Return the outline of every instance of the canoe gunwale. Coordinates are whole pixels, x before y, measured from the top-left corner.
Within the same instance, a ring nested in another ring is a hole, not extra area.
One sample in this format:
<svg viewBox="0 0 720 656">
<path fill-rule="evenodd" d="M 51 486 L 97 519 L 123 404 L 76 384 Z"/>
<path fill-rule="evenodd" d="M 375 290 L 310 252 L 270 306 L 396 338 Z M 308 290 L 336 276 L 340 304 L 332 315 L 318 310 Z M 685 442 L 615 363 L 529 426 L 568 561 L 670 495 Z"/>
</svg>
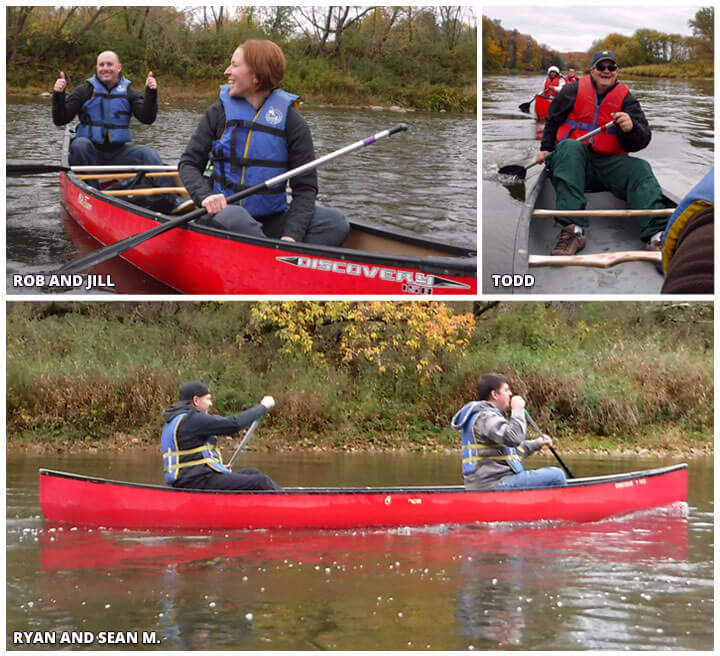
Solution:
<svg viewBox="0 0 720 656">
<path fill-rule="evenodd" d="M 81 482 L 112 485 L 159 491 L 176 494 L 245 495 L 271 495 L 275 496 L 308 494 L 317 495 L 376 494 L 384 495 L 391 494 L 431 494 L 435 493 L 500 494 L 523 492 L 530 490 L 550 490 L 559 488 L 540 487 L 517 490 L 499 490 L 469 491 L 462 485 L 428 486 L 355 487 L 287 487 L 280 490 L 214 490 L 183 488 L 175 488 L 166 485 L 124 482 L 42 468 L 38 471 L 40 476 L 49 476 L 74 480 Z M 568 479 L 569 488 L 607 484 L 613 482 L 620 482 L 663 475 L 678 470 L 687 469 L 687 464 L 683 463 L 660 468 L 583 478 Z"/>
</svg>

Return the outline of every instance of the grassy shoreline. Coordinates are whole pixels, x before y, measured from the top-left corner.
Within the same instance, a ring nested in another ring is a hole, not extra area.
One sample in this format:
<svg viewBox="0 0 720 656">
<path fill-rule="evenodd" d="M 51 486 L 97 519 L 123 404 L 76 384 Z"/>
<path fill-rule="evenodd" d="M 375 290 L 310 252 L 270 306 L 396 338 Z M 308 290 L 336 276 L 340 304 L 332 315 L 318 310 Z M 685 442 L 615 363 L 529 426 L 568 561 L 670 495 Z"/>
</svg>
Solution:
<svg viewBox="0 0 720 656">
<path fill-rule="evenodd" d="M 12 303 L 7 310 L 6 400 L 8 448 L 108 449 L 157 444 L 163 409 L 174 402 L 180 381 L 204 379 L 214 391 L 214 412 L 227 416 L 255 404 L 265 394 L 272 394 L 278 403 L 253 442 L 255 448 L 366 450 L 457 451 L 460 436 L 449 427 L 453 414 L 476 395 L 477 376 L 487 371 L 505 372 L 543 430 L 555 437 L 559 450 L 712 451 L 713 446 L 713 340 L 712 303 L 505 303 L 475 317 L 472 303 L 410 302 L 266 302 L 200 303 Z"/>
<path fill-rule="evenodd" d="M 682 79 L 704 81 L 713 81 L 715 72 L 711 61 L 708 66 L 704 62 L 678 64 L 656 64 L 626 67 L 620 67 L 620 78 L 647 78 L 670 79 Z M 505 75 L 511 75 L 531 77 L 543 74 L 543 71 L 531 72 L 518 69 L 504 69 L 485 73 L 490 76 Z"/>
<path fill-rule="evenodd" d="M 361 87 L 357 88 L 346 87 L 341 91 L 323 88 L 313 91 L 300 91 L 302 105 L 313 107 L 330 107 L 340 109 L 382 109 L 403 112 L 413 112 L 418 111 L 438 113 L 475 113 L 477 104 L 477 95 L 476 88 L 451 88 L 444 85 L 408 88 L 389 97 L 385 94 L 372 92 Z M 178 102 L 201 103 L 209 105 L 217 99 L 219 85 L 223 83 L 223 79 L 198 80 L 182 83 L 164 81 L 160 78 L 159 83 L 160 104 Z M 31 85 L 19 87 L 8 84 L 6 88 L 6 102 L 12 98 L 28 98 L 51 97 L 53 81 L 41 85 Z"/>
</svg>

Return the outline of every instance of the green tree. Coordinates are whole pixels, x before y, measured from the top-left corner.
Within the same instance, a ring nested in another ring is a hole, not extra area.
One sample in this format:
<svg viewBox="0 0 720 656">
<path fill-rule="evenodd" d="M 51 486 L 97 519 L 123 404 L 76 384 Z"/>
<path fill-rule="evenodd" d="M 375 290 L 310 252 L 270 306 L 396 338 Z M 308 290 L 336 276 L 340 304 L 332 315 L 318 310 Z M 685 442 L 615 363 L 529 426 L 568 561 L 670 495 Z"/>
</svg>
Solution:
<svg viewBox="0 0 720 656">
<path fill-rule="evenodd" d="M 694 18 L 688 21 L 689 26 L 693 29 L 693 35 L 710 43 L 714 43 L 714 7 L 708 7 L 699 9 Z"/>
</svg>

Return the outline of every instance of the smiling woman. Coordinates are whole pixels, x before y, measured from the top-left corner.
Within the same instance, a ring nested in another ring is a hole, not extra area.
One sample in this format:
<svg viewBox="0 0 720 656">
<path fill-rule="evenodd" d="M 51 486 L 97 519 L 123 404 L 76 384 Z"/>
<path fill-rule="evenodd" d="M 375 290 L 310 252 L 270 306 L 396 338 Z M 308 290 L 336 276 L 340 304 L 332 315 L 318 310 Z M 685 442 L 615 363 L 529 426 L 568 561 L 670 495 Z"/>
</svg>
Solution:
<svg viewBox="0 0 720 656">
<path fill-rule="evenodd" d="M 306 121 L 294 107 L 298 96 L 278 88 L 287 66 L 280 46 L 268 40 L 248 40 L 235 50 L 224 74 L 229 82 L 221 88 L 220 97 L 205 114 L 181 158 L 178 169 L 184 184 L 196 204 L 205 208 L 209 214 L 199 222 L 240 234 L 333 246 L 341 245 L 349 233 L 348 219 L 338 210 L 323 207 L 315 203 L 318 188 L 316 171 L 310 170 L 291 179 L 292 201 L 287 203 L 285 182 L 243 200 L 241 205 L 228 205 L 227 197 L 273 177 L 308 163 L 315 158 L 312 137 Z M 210 155 L 214 166 L 210 186 L 203 175 Z"/>
</svg>

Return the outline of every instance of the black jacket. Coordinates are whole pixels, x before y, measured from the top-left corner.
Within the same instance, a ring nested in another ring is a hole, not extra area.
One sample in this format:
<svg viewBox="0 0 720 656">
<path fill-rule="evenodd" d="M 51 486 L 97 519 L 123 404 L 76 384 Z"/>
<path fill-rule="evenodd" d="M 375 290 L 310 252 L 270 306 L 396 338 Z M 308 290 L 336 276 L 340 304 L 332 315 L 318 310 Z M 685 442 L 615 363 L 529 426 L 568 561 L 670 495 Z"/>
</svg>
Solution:
<svg viewBox="0 0 720 656">
<path fill-rule="evenodd" d="M 214 193 L 210 180 L 203 175 L 210 156 L 213 141 L 221 137 L 225 128 L 226 117 L 222 102 L 218 99 L 205 113 L 180 159 L 178 169 L 182 181 L 196 205 L 200 207 L 203 200 Z M 283 236 L 291 237 L 298 241 L 303 241 L 313 216 L 318 189 L 317 174 L 314 169 L 289 180 L 292 193 L 292 200 L 286 214 Z M 293 169 L 315 159 L 312 137 L 306 121 L 296 109 L 290 108 L 287 115 L 286 128 L 288 147 L 288 169 Z"/>
<path fill-rule="evenodd" d="M 92 97 L 93 91 L 92 85 L 86 81 L 85 83 L 75 87 L 67 98 L 65 92 L 53 91 L 52 104 L 52 116 L 55 126 L 62 126 L 73 120 L 79 113 L 84 103 Z M 130 103 L 132 114 L 141 122 L 145 124 L 151 124 L 156 120 L 158 107 L 157 100 L 157 90 L 146 87 L 144 96 L 130 85 L 127 94 L 127 98 Z M 95 144 L 100 150 L 112 150 L 123 146 L 125 144 Z"/>
<path fill-rule="evenodd" d="M 188 414 L 181 422 L 176 433 L 178 449 L 185 450 L 203 446 L 211 436 L 235 434 L 265 414 L 267 410 L 262 404 L 258 404 L 242 412 L 225 417 L 203 413 L 186 401 L 179 401 L 164 411 L 163 418 L 166 423 L 170 421 L 179 414 Z M 206 475 L 210 470 L 206 464 L 185 468 L 180 471 L 179 478 L 186 479 L 201 475 Z"/>
<path fill-rule="evenodd" d="M 557 131 L 567 118 L 574 106 L 578 91 L 578 82 L 573 82 L 564 86 L 551 104 L 545 124 L 541 145 L 541 151 L 551 151 L 555 148 Z M 636 152 L 646 147 L 651 141 L 651 132 L 647 120 L 639 103 L 632 93 L 627 92 L 620 110 L 629 114 L 633 122 L 633 127 L 631 131 L 626 133 L 618 129 L 618 137 L 621 147 L 627 152 Z M 603 100 L 608 92 L 617 85 L 614 85 L 598 98 L 599 102 Z M 593 79 L 593 86 L 597 88 Z"/>
</svg>

